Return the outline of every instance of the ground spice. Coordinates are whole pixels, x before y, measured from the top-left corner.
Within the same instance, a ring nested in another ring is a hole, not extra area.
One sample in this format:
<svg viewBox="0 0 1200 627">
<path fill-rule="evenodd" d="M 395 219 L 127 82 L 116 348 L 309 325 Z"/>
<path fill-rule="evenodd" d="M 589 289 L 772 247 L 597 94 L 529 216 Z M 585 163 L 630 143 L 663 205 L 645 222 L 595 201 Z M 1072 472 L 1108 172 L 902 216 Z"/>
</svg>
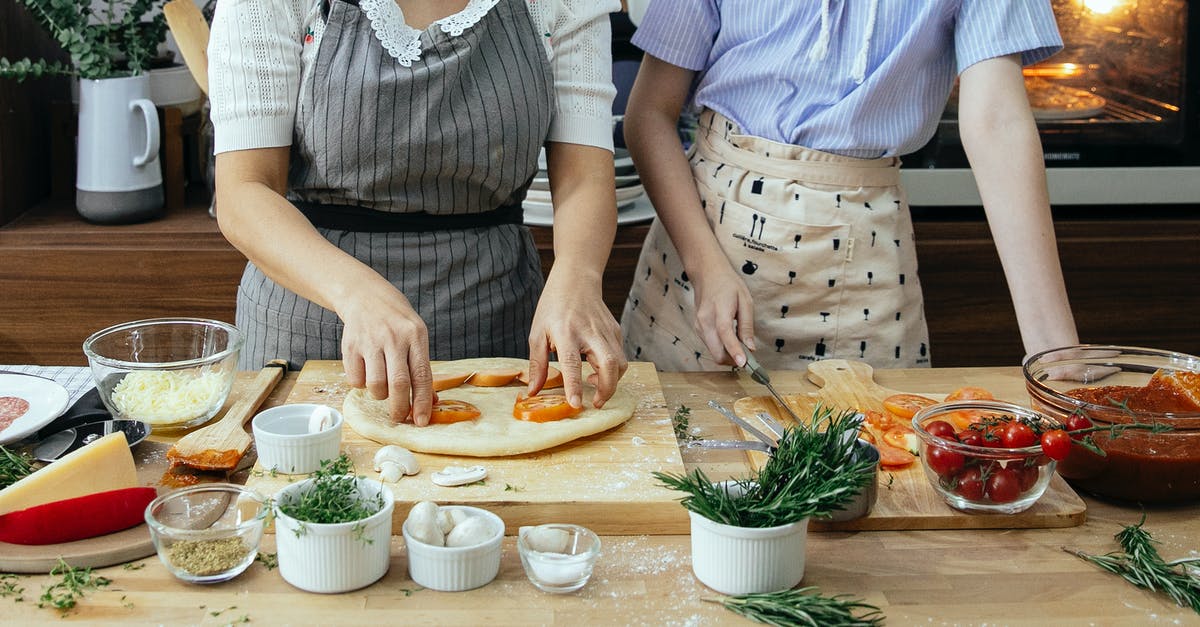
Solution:
<svg viewBox="0 0 1200 627">
<path fill-rule="evenodd" d="M 218 574 L 229 570 L 240 564 L 250 551 L 238 536 L 215 540 L 179 541 L 173 544 L 168 551 L 168 558 L 172 565 L 193 575 L 202 576 Z"/>
</svg>

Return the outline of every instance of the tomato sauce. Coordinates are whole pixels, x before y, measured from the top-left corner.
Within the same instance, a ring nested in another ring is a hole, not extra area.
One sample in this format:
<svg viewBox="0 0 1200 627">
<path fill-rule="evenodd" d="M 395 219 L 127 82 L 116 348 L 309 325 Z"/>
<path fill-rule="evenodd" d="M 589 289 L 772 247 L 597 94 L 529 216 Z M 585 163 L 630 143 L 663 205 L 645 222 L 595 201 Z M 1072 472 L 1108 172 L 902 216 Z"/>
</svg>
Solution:
<svg viewBox="0 0 1200 627">
<path fill-rule="evenodd" d="M 1152 380 L 1147 386 L 1113 386 L 1078 388 L 1065 392 L 1068 396 L 1090 403 L 1110 407 L 1125 407 L 1134 412 L 1200 412 L 1200 407 L 1180 390 L 1157 383 Z"/>
</svg>

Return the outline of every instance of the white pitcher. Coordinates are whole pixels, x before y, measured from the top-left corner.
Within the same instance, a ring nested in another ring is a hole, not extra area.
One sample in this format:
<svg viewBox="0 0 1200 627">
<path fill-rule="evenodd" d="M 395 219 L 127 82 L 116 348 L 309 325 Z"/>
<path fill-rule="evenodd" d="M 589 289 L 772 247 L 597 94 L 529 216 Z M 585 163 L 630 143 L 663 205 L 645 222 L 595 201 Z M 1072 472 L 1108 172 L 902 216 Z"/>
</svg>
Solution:
<svg viewBox="0 0 1200 627">
<path fill-rule="evenodd" d="M 86 219 L 93 222 L 113 224 L 143 221 L 159 216 L 163 208 L 164 199 L 159 151 L 160 133 L 156 107 L 150 99 L 150 86 L 148 74 L 137 76 L 80 81 L 80 95 L 76 197 L 77 210 Z"/>
</svg>

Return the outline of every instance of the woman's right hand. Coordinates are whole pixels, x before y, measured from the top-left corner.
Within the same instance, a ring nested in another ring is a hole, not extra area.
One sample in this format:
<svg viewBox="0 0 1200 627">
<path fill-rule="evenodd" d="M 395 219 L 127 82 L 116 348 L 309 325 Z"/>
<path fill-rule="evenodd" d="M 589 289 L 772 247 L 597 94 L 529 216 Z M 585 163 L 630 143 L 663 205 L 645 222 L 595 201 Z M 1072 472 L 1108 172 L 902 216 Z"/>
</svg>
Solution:
<svg viewBox="0 0 1200 627">
<path fill-rule="evenodd" d="M 695 298 L 696 316 L 694 327 L 710 353 L 719 364 L 745 366 L 745 346 L 754 349 L 753 299 L 745 283 L 723 256 L 705 263 L 702 267 L 688 270 L 696 290 Z"/>
<path fill-rule="evenodd" d="M 432 373 L 430 363 L 427 327 L 405 296 L 385 281 L 386 287 L 373 285 L 360 291 L 360 296 L 348 300 L 337 312 L 345 324 L 341 343 L 343 364 L 348 385 L 355 387 L 365 387 L 368 394 L 375 399 L 387 399 L 391 418 L 395 423 L 411 419 L 418 427 L 429 424 L 433 404 Z"/>
</svg>

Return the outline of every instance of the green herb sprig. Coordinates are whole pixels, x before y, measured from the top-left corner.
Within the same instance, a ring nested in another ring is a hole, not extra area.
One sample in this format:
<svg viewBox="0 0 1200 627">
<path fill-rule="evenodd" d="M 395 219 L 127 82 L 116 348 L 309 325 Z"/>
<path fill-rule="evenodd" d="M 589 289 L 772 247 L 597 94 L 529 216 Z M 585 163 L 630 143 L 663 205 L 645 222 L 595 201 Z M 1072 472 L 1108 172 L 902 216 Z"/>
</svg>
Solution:
<svg viewBox="0 0 1200 627">
<path fill-rule="evenodd" d="M 1099 457 L 1106 457 L 1107 453 L 1094 441 L 1094 434 L 1101 433 L 1106 433 L 1111 441 L 1120 438 L 1126 430 L 1132 429 L 1149 431 L 1152 435 L 1172 431 L 1174 427 L 1165 423 L 1146 423 L 1135 420 L 1125 423 L 1110 423 L 1105 426 L 1096 425 L 1082 408 L 1076 408 L 1073 414 L 1085 417 L 1094 426 L 1072 430 L 1068 432 L 1078 445 Z M 1132 416 L 1134 412 L 1123 402 L 1112 401 L 1113 405 Z"/>
<path fill-rule="evenodd" d="M 688 493 L 680 502 L 685 508 L 713 521 L 734 526 L 763 528 L 786 524 L 841 509 L 874 478 L 874 461 L 856 454 L 856 436 L 861 419 L 854 410 L 834 414 L 832 409 L 818 407 L 814 412 L 812 426 L 787 428 L 779 439 L 777 450 L 753 477 L 733 481 L 733 488 L 713 483 L 699 468 L 684 476 L 658 472 L 652 474 L 666 487 Z M 814 426 L 827 423 L 822 431 Z"/>
<path fill-rule="evenodd" d="M 685 445 L 695 441 L 703 439 L 691 433 L 690 426 L 691 409 L 681 404 L 676 410 L 672 417 L 672 424 L 675 436 L 678 442 Z"/>
<path fill-rule="evenodd" d="M 1144 515 L 1136 525 L 1126 526 L 1114 536 L 1122 546 L 1122 552 L 1113 552 L 1101 555 L 1093 555 L 1064 547 L 1063 550 L 1123 578 L 1138 587 L 1166 594 L 1180 607 L 1189 607 L 1200 615 L 1200 573 L 1188 570 L 1188 564 L 1200 564 L 1200 558 L 1185 558 L 1168 562 L 1162 558 L 1155 547 L 1157 543 L 1143 527 L 1145 520 Z"/>
<path fill-rule="evenodd" d="M 76 606 L 78 600 L 82 598 L 86 593 L 109 585 L 112 581 L 106 577 L 94 576 L 91 568 L 75 568 L 66 563 L 63 559 L 59 557 L 57 565 L 48 573 L 53 577 L 59 577 L 60 580 L 46 587 L 39 599 L 38 608 L 44 608 L 51 607 L 65 613 Z"/>
<path fill-rule="evenodd" d="M 382 493 L 370 498 L 363 498 L 358 489 L 358 477 L 353 475 L 354 470 L 352 462 L 343 452 L 337 459 L 322 461 L 321 468 L 312 473 L 313 482 L 307 491 L 279 505 L 279 510 L 298 521 L 322 524 L 330 524 L 360 521 L 380 511 L 384 506 Z M 302 527 L 295 532 L 302 536 Z"/>
<path fill-rule="evenodd" d="M 0 489 L 13 484 L 34 472 L 33 459 L 30 455 L 9 450 L 5 446 L 0 446 Z"/>
<path fill-rule="evenodd" d="M 864 627 L 882 625 L 884 616 L 878 607 L 853 598 L 848 595 L 822 596 L 814 586 L 775 592 L 737 595 L 714 598 L 704 598 L 705 601 L 721 603 L 726 609 L 756 622 L 779 626 L 840 627 L 859 626 Z"/>
</svg>

